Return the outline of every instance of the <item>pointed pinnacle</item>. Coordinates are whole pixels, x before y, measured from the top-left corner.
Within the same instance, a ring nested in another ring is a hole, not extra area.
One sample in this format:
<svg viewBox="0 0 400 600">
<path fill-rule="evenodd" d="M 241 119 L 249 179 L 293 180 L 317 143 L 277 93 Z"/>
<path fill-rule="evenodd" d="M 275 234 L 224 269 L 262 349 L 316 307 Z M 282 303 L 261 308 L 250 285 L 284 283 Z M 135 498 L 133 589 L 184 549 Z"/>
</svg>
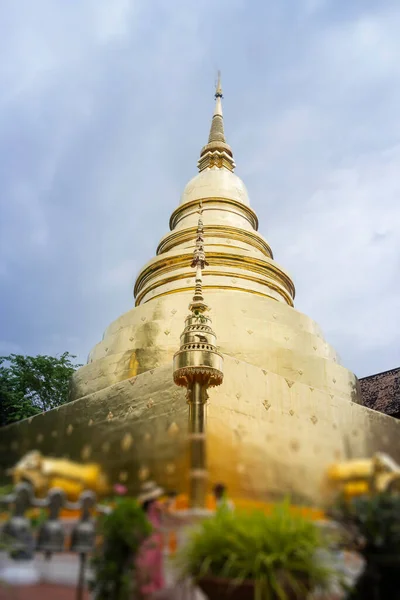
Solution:
<svg viewBox="0 0 400 600">
<path fill-rule="evenodd" d="M 215 98 L 223 98 L 223 95 L 221 83 L 221 71 L 218 71 L 218 76 L 217 83 L 216 87 Z"/>
<path fill-rule="evenodd" d="M 223 95 L 221 83 L 221 75 L 219 71 L 215 91 L 215 107 L 213 115 L 207 144 L 201 150 L 198 166 L 200 172 L 208 168 L 216 167 L 221 168 L 225 168 L 233 172 L 235 167 L 232 150 L 225 140 L 223 113 L 222 110 L 222 101 Z"/>
</svg>

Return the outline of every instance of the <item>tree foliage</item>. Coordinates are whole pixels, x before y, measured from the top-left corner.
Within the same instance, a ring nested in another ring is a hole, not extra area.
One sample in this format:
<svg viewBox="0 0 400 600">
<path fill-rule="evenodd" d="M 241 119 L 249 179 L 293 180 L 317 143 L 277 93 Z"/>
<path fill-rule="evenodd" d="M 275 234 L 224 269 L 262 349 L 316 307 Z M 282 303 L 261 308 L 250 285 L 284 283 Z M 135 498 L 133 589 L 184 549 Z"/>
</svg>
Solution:
<svg viewBox="0 0 400 600">
<path fill-rule="evenodd" d="M 8 356 L 0 357 L 0 425 L 6 425 L 51 409 L 68 402 L 69 396 L 69 382 L 73 373 L 80 365 L 74 363 L 75 356 L 65 352 L 60 357 L 54 357 L 45 355 L 29 356 L 14 354 Z"/>
</svg>

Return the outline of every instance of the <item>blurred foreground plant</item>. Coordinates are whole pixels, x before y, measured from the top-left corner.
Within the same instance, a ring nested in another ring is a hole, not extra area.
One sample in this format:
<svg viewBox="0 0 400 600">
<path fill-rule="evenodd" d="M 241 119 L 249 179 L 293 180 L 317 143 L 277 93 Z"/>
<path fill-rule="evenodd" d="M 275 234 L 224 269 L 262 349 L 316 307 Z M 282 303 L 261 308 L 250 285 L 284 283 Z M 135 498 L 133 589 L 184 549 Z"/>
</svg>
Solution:
<svg viewBox="0 0 400 600">
<path fill-rule="evenodd" d="M 151 534 L 151 526 L 139 504 L 132 498 L 119 498 L 113 511 L 99 518 L 99 533 L 102 539 L 102 543 L 96 550 L 92 559 L 92 567 L 93 579 L 90 586 L 94 592 L 96 600 L 130 600 L 134 597 L 135 589 L 135 558 L 144 539 Z"/>
<path fill-rule="evenodd" d="M 316 559 L 317 551 L 327 547 L 327 543 L 317 525 L 301 516 L 293 513 L 287 501 L 274 508 L 270 516 L 260 512 L 246 513 L 234 512 L 221 508 L 214 517 L 204 522 L 199 530 L 193 532 L 189 541 L 178 555 L 177 560 L 183 576 L 193 577 L 211 598 L 224 598 L 221 585 L 217 588 L 221 581 L 225 580 L 226 597 L 248 598 L 253 597 L 257 600 L 282 600 L 306 598 L 308 592 L 316 587 L 324 589 L 328 586 L 332 572 Z M 211 595 L 207 580 L 211 586 L 214 578 L 216 595 Z"/>
<path fill-rule="evenodd" d="M 385 493 L 380 495 L 359 497 L 347 502 L 342 499 L 331 509 L 331 514 L 343 527 L 347 534 L 349 544 L 356 548 L 366 561 L 366 568 L 351 598 L 355 600 L 400 600 L 399 574 L 400 562 L 400 496 Z"/>
</svg>

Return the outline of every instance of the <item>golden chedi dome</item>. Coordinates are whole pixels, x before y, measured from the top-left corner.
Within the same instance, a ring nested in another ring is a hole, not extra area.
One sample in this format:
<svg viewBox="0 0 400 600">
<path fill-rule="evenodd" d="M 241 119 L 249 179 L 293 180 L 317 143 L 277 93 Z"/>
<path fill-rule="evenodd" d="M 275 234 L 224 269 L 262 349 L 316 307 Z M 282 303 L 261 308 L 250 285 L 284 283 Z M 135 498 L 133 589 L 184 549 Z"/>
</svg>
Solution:
<svg viewBox="0 0 400 600">
<path fill-rule="evenodd" d="M 356 376 L 340 365 L 336 351 L 325 341 L 318 324 L 293 308 L 295 290 L 291 277 L 274 259 L 270 246 L 258 232 L 258 219 L 251 207 L 246 187 L 235 173 L 233 153 L 225 138 L 222 110 L 222 89 L 218 83 L 215 107 L 208 142 L 202 149 L 198 163 L 199 173 L 186 185 L 180 203 L 170 217 L 170 230 L 159 243 L 156 256 L 145 265 L 137 277 L 134 292 L 137 306 L 111 324 L 100 343 L 91 352 L 88 364 L 75 375 L 74 398 L 100 397 L 112 399 L 115 388 L 125 380 L 148 376 L 157 387 L 150 397 L 156 406 L 163 399 L 157 423 L 160 446 L 152 449 L 143 462 L 152 465 L 152 476 L 164 480 L 167 458 L 162 455 L 169 449 L 171 463 L 177 464 L 170 436 L 161 437 L 175 423 L 179 429 L 176 440 L 183 441 L 186 428 L 185 401 L 172 386 L 172 359 L 179 346 L 180 336 L 194 284 L 191 262 L 195 245 L 199 201 L 202 205 L 203 230 L 208 264 L 202 272 L 203 287 L 218 336 L 219 351 L 224 355 L 224 384 L 212 392 L 208 408 L 208 448 L 210 479 L 227 481 L 231 495 L 264 498 L 289 491 L 309 501 L 321 497 L 321 479 L 326 465 L 352 454 L 358 455 L 381 447 L 371 424 L 379 423 L 386 426 L 385 440 L 392 439 L 396 424 L 361 407 Z M 146 398 L 140 398 L 136 385 L 130 389 L 130 409 L 144 427 L 150 427 L 154 415 L 146 409 Z M 180 488 L 183 484 L 171 475 L 170 484 Z"/>
<path fill-rule="evenodd" d="M 321 479 L 326 465 L 347 456 L 382 449 L 370 423 L 385 420 L 386 438 L 391 440 L 396 424 L 361 407 L 356 377 L 341 365 L 335 351 L 325 340 L 317 323 L 293 308 L 295 291 L 291 277 L 274 259 L 270 246 L 258 232 L 258 219 L 251 207 L 246 187 L 235 173 L 233 153 L 225 138 L 222 110 L 222 89 L 218 83 L 215 108 L 208 141 L 201 151 L 198 163 L 199 173 L 186 185 L 180 203 L 170 217 L 170 230 L 159 243 L 156 254 L 142 269 L 137 278 L 134 291 L 137 306 L 109 326 L 102 341 L 91 351 L 88 364 L 77 372 L 74 378 L 73 398 L 100 398 L 112 408 L 115 393 L 127 381 L 135 381 L 124 397 L 133 420 L 130 424 L 133 438 L 142 427 L 153 437 L 157 430 L 157 443 L 146 450 L 141 444 L 134 449 L 143 458 L 137 462 L 137 474 L 142 462 L 146 473 L 180 490 L 186 481 L 187 457 L 185 442 L 187 413 L 182 391 L 173 387 L 172 360 L 179 347 L 180 336 L 194 284 L 191 262 L 195 246 L 199 201 L 202 205 L 203 232 L 208 264 L 202 272 L 202 283 L 218 338 L 219 350 L 224 356 L 224 384 L 210 393 L 207 432 L 210 481 L 225 480 L 233 496 L 263 498 L 288 492 L 308 501 L 321 497 Z M 140 393 L 138 384 L 141 379 L 148 381 Z M 171 426 L 177 437 L 169 436 Z"/>
<path fill-rule="evenodd" d="M 247 190 L 242 180 L 231 171 L 225 168 L 220 168 L 216 166 L 206 168 L 189 181 L 185 188 L 180 201 L 181 205 L 190 202 L 198 201 L 204 198 L 213 197 L 226 198 L 249 206 L 250 204 Z"/>
<path fill-rule="evenodd" d="M 141 480 L 149 477 L 165 487 L 182 492 L 188 489 L 188 415 L 184 389 L 176 386 L 173 380 L 173 358 L 180 346 L 180 338 L 194 287 L 192 260 L 196 242 L 199 202 L 202 206 L 203 232 L 208 264 L 202 271 L 202 285 L 218 340 L 218 352 L 223 356 L 224 376 L 222 385 L 211 390 L 207 408 L 207 447 L 209 483 L 226 482 L 230 497 L 269 500 L 290 492 L 294 501 L 317 503 L 323 501 L 324 491 L 321 485 L 327 465 L 351 457 L 370 456 L 373 452 L 389 450 L 394 459 L 400 459 L 400 422 L 361 406 L 356 377 L 341 365 L 334 349 L 326 342 L 318 325 L 293 307 L 295 291 L 291 277 L 274 259 L 270 246 L 258 232 L 258 219 L 251 207 L 245 185 L 234 173 L 233 153 L 225 138 L 222 110 L 222 90 L 218 83 L 215 108 L 208 141 L 201 151 L 198 163 L 199 173 L 187 184 L 180 202 L 170 217 L 170 230 L 160 241 L 155 256 L 139 272 L 134 289 L 135 307 L 115 320 L 89 355 L 88 363 L 75 373 L 72 384 L 73 402 L 32 421 L 32 445 L 39 431 L 59 428 L 57 452 L 71 457 L 100 462 L 110 477 L 124 482 L 133 491 L 138 489 Z M 20 426 L 21 431 L 27 437 L 30 431 Z"/>
</svg>

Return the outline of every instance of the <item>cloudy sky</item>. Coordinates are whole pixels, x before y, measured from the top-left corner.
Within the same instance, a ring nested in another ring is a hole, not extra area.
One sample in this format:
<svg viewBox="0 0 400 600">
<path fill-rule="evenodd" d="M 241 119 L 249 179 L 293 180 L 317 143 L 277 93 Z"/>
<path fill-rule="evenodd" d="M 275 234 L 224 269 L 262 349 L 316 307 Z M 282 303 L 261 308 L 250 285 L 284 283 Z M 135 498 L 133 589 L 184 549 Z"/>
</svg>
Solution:
<svg viewBox="0 0 400 600">
<path fill-rule="evenodd" d="M 138 269 L 152 257 L 186 182 L 195 174 L 198 154 L 206 139 L 213 107 L 213 88 L 217 67 L 223 71 L 225 131 L 235 153 L 238 175 L 244 179 L 260 221 L 260 230 L 273 248 L 277 261 L 291 272 L 297 288 L 296 307 L 316 319 L 346 365 L 360 376 L 400 366 L 400 37 L 400 3 L 396 0 L 219 0 L 2 0 L 0 7 L 0 353 L 59 353 L 68 349 L 83 361 L 110 322 L 133 305 L 132 288 Z"/>
</svg>

